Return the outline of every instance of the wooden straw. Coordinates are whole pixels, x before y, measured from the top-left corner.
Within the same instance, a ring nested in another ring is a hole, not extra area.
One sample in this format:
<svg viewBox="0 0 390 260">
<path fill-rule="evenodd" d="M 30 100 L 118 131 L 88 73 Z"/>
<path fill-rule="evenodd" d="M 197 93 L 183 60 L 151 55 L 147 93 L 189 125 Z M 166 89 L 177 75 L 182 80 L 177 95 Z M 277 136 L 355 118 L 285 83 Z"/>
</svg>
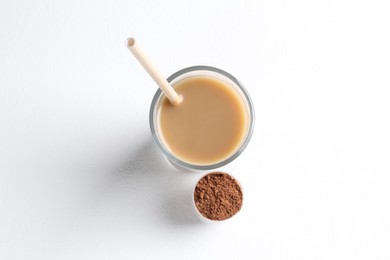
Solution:
<svg viewBox="0 0 390 260">
<path fill-rule="evenodd" d="M 172 104 L 177 105 L 182 102 L 182 96 L 177 94 L 173 88 L 168 82 L 160 73 L 140 48 L 136 42 L 134 38 L 127 38 L 126 45 L 128 48 L 137 59 L 140 63 L 153 79 L 160 88 L 164 94 L 170 101 Z"/>
</svg>

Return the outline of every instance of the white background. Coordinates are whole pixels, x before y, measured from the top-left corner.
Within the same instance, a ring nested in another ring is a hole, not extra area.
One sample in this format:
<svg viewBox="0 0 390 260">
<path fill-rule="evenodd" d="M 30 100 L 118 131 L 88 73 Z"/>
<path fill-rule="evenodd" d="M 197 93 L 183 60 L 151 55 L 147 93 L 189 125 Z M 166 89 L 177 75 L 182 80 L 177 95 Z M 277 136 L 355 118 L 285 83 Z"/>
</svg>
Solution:
<svg viewBox="0 0 390 260">
<path fill-rule="evenodd" d="M 308 1 L 212 1 L 208 0 L 158 1 L 22 1 L 0 0 L 0 259 L 340 259 L 390 259 L 390 72 L 390 10 L 387 1 L 352 0 Z M 191 205 L 191 190 L 201 173 L 178 172 L 169 166 L 152 141 L 148 123 L 148 110 L 156 86 L 125 47 L 124 41 L 133 35 L 166 77 L 185 66 L 204 64 L 222 68 L 239 78 L 252 96 L 256 111 L 256 125 L 251 143 L 230 170 L 244 186 L 245 198 L 243 210 L 231 221 L 210 225 L 198 221 Z"/>
</svg>

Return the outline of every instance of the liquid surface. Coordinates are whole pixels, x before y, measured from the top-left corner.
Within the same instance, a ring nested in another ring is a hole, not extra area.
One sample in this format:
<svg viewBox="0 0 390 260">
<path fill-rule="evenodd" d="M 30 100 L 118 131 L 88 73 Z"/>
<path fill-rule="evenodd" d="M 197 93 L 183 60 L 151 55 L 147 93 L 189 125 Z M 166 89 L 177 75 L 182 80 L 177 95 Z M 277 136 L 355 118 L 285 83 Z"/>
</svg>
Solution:
<svg viewBox="0 0 390 260">
<path fill-rule="evenodd" d="M 245 137 L 247 125 L 247 114 L 245 105 L 237 92 L 228 85 L 222 81 L 209 77 L 204 76 L 200 77 L 194 77 L 185 79 L 174 85 L 176 91 L 183 96 L 183 102 L 177 106 L 172 105 L 165 96 L 162 101 L 158 119 L 159 129 L 166 145 L 175 156 L 182 160 L 192 164 L 203 165 L 216 163 L 225 160 L 237 150 Z"/>
</svg>

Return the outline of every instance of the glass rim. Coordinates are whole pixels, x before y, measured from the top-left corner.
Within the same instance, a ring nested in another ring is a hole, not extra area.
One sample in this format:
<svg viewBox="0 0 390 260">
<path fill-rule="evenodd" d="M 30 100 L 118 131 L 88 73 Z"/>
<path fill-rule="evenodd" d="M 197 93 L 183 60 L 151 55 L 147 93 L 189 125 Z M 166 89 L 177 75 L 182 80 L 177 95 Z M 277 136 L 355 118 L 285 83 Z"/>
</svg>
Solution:
<svg viewBox="0 0 390 260">
<path fill-rule="evenodd" d="M 228 164 L 238 157 L 244 150 L 247 146 L 252 136 L 254 128 L 254 109 L 252 101 L 247 91 L 241 82 L 236 78 L 227 72 L 223 70 L 214 67 L 203 65 L 196 65 L 198 66 L 193 66 L 182 69 L 174 73 L 166 79 L 170 83 L 175 79 L 187 73 L 197 71 L 209 71 L 214 72 L 223 76 L 229 79 L 239 88 L 243 95 L 248 107 L 248 130 L 243 141 L 237 150 L 227 158 L 221 161 L 216 163 L 203 165 L 204 164 L 193 164 L 182 160 L 172 154 L 165 146 L 160 139 L 157 133 L 157 128 L 154 121 L 155 110 L 162 93 L 161 89 L 157 90 L 152 100 L 149 113 L 149 123 L 151 132 L 153 137 L 159 148 L 168 159 L 170 161 L 180 166 L 191 169 L 198 170 L 210 170 L 219 168 Z"/>
</svg>

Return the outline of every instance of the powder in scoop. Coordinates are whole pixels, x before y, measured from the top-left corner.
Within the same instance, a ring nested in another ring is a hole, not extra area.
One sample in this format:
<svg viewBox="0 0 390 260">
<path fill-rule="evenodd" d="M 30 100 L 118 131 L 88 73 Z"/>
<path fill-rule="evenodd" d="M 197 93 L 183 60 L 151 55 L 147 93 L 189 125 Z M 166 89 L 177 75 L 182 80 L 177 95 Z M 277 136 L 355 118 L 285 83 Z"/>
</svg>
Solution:
<svg viewBox="0 0 390 260">
<path fill-rule="evenodd" d="M 243 198 L 242 192 L 239 184 L 233 177 L 226 173 L 220 172 L 214 172 L 208 174 L 198 181 L 194 193 L 194 199 L 196 207 L 203 216 L 211 220 L 224 220 L 233 216 L 241 209 Z"/>
</svg>

